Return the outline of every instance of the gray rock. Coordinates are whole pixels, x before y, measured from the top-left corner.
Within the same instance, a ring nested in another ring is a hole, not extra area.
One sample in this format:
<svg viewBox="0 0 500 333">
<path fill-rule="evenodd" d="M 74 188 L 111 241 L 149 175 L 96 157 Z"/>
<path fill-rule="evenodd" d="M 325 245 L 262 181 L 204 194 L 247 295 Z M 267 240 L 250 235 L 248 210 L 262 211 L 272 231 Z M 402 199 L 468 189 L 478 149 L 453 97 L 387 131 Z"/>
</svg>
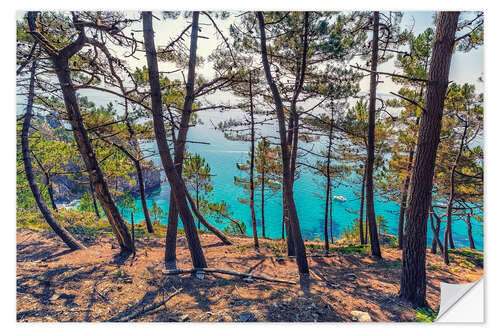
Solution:
<svg viewBox="0 0 500 333">
<path fill-rule="evenodd" d="M 372 321 L 370 316 L 367 312 L 359 311 L 351 311 L 352 319 L 353 321 L 362 322 L 370 322 Z"/>
</svg>

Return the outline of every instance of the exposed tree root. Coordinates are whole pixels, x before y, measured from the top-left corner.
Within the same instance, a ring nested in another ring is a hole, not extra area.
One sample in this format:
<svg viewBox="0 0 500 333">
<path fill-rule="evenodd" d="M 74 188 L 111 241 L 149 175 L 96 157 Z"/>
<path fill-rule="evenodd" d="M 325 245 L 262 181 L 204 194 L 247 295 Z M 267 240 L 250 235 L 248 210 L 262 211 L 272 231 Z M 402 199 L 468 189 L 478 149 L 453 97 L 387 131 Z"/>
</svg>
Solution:
<svg viewBox="0 0 500 333">
<path fill-rule="evenodd" d="M 289 284 L 296 284 L 296 282 L 287 280 L 275 279 L 262 276 L 249 274 L 219 269 L 205 268 L 202 269 L 198 268 L 192 268 L 194 269 L 182 270 L 178 269 L 172 270 L 163 270 L 162 272 L 167 275 L 193 274 L 197 272 L 212 273 L 217 273 L 248 278 L 256 279 L 271 282 Z"/>
</svg>

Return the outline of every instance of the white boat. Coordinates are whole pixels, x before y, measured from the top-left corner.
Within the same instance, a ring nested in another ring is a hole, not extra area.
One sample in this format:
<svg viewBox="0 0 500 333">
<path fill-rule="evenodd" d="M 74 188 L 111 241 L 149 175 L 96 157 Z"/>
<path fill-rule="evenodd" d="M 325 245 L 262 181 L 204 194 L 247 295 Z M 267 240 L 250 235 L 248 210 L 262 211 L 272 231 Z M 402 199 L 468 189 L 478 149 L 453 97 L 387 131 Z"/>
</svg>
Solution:
<svg viewBox="0 0 500 333">
<path fill-rule="evenodd" d="M 345 197 L 341 196 L 333 196 L 334 200 L 336 200 L 344 202 L 347 200 Z"/>
</svg>

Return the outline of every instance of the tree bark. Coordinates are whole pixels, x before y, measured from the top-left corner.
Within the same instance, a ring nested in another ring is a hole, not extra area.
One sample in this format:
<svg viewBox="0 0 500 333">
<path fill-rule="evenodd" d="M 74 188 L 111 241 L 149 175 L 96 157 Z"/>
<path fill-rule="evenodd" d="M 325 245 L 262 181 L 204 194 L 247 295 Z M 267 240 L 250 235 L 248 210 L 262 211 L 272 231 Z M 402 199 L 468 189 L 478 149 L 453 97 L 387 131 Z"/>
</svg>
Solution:
<svg viewBox="0 0 500 333">
<path fill-rule="evenodd" d="M 192 263 L 195 268 L 203 268 L 207 266 L 198 235 L 193 217 L 186 202 L 185 185 L 174 164 L 166 138 L 166 134 L 163 117 L 162 106 L 161 89 L 159 79 L 158 67 L 152 22 L 152 12 L 142 12 L 143 22 L 144 45 L 145 45 L 151 93 L 153 124 L 156 140 L 161 160 L 171 188 L 174 193 L 175 203 L 183 224 L 191 255 Z M 200 13 L 193 15 L 193 26 Z M 194 33 L 197 34 L 197 29 L 193 29 Z"/>
<path fill-rule="evenodd" d="M 429 79 L 426 91 L 424 106 L 425 110 L 421 116 L 414 166 L 412 174 L 412 183 L 409 203 L 406 214 L 406 223 L 402 261 L 402 273 L 400 291 L 400 296 L 418 306 L 426 306 L 426 241 L 428 213 L 432 197 L 433 178 L 438 144 L 439 144 L 444 102 L 448 85 L 448 79 L 458 20 L 460 12 L 439 12 L 436 22 L 436 30 L 429 72 Z"/>
<path fill-rule="evenodd" d="M 176 246 L 178 223 L 178 214 L 177 208 L 175 202 L 175 196 L 172 188 L 170 191 L 169 206 L 166 235 L 165 242 L 165 267 L 168 268 L 176 267 Z"/>
<path fill-rule="evenodd" d="M 430 215 L 430 220 L 431 228 L 433 232 L 433 238 L 431 246 L 431 253 L 436 254 L 437 247 L 438 245 L 442 254 L 443 252 L 443 246 L 441 242 L 439 237 L 441 221 L 439 217 L 434 213 L 433 213 L 431 214 Z M 435 219 L 435 224 L 434 222 Z"/>
<path fill-rule="evenodd" d="M 73 87 L 69 69 L 68 58 L 55 55 L 52 59 L 54 63 L 56 72 L 62 91 L 67 112 L 69 123 L 71 124 L 76 143 L 81 154 L 89 174 L 89 179 L 93 184 L 96 194 L 117 238 L 122 251 L 131 252 L 134 250 L 130 232 L 115 203 L 110 192 L 101 169 L 99 165 L 82 118 L 75 91 Z"/>
<path fill-rule="evenodd" d="M 69 67 L 69 59 L 83 47 L 86 40 L 85 31 L 81 26 L 75 26 L 79 33 L 76 40 L 60 50 L 56 50 L 46 39 L 42 37 L 36 23 L 37 12 L 28 12 L 27 16 L 30 32 L 46 50 L 50 57 L 54 67 L 61 89 L 67 113 L 68 122 L 70 123 L 77 145 L 88 172 L 90 181 L 92 182 L 101 205 L 104 210 L 122 251 L 130 252 L 134 250 L 131 237 L 130 232 L 127 226 L 114 202 L 105 179 L 94 152 L 86 129 L 84 126 L 83 121 L 75 91 L 71 78 L 71 71 Z"/>
<path fill-rule="evenodd" d="M 286 199 L 284 189 L 282 189 L 283 195 L 283 223 L 285 228 L 285 232 L 287 245 L 287 255 L 290 256 L 295 256 L 296 254 L 294 242 L 292 232 L 290 229 L 290 221 L 287 203 L 286 204 Z"/>
<path fill-rule="evenodd" d="M 287 209 L 289 214 L 289 223 L 291 233 L 294 243 L 296 254 L 296 259 L 299 271 L 304 278 L 309 277 L 309 271 L 304 242 L 302 238 L 298 217 L 294 200 L 293 189 L 293 175 L 290 168 L 290 152 L 287 144 L 286 135 L 285 118 L 282 100 L 276 85 L 272 77 L 269 63 L 267 55 L 267 50 L 264 17 L 262 12 L 257 12 L 257 17 L 259 22 L 261 51 L 263 66 L 267 82 L 271 90 L 276 108 L 279 127 L 280 141 L 282 155 L 283 173 L 283 190 L 285 194 L 285 201 L 287 205 Z"/>
<path fill-rule="evenodd" d="M 140 192 L 141 202 L 145 219 L 148 232 L 153 233 L 154 231 L 147 206 L 145 191 L 144 179 L 143 178 L 142 168 L 140 164 L 140 161 L 136 159 L 134 162 L 136 170 L 138 182 L 138 184 Z"/>
<path fill-rule="evenodd" d="M 325 252 L 328 253 L 329 251 L 329 245 L 328 224 L 329 213 L 330 195 L 330 184 L 331 180 L 330 169 L 331 151 L 332 143 L 332 136 L 333 128 L 332 124 L 333 120 L 333 116 L 330 120 L 329 137 L 327 156 L 326 176 L 327 180 L 326 193 L 325 207 L 324 226 L 324 238 Z"/>
<path fill-rule="evenodd" d="M 404 219 L 407 203 L 409 186 L 410 182 L 410 174 L 412 167 L 414 153 L 414 149 L 411 149 L 409 153 L 409 160 L 407 168 L 407 174 L 405 178 L 401 198 L 399 218 L 398 225 L 398 249 L 403 250 L 404 223 Z"/>
<path fill-rule="evenodd" d="M 208 222 L 199 211 L 197 207 L 196 208 L 196 204 L 189 193 L 186 187 L 184 187 L 185 194 L 191 208 L 191 209 L 198 220 L 204 226 L 211 232 L 220 239 L 223 243 L 227 245 L 231 245 L 232 243 L 224 234 L 224 233 Z"/>
<path fill-rule="evenodd" d="M 254 243 L 254 247 L 258 248 L 259 246 L 257 231 L 257 226 L 255 210 L 255 205 L 254 172 L 255 146 L 255 133 L 254 110 L 253 100 L 252 81 L 251 71 L 249 77 L 249 84 L 250 106 L 251 128 L 251 145 L 250 168 L 250 173 L 249 177 L 250 183 L 250 204 L 252 224 Z"/>
<path fill-rule="evenodd" d="M 459 148 L 453 164 L 452 166 L 450 178 L 450 189 L 449 198 L 447 206 L 447 225 L 445 230 L 444 251 L 444 260 L 447 266 L 449 263 L 448 244 L 453 249 L 455 248 L 452 236 L 452 210 L 455 197 L 455 172 L 461 157 L 468 128 L 468 114 L 465 120 L 464 129 L 462 133 Z"/>
<path fill-rule="evenodd" d="M 265 197 L 264 199 L 265 191 L 265 170 L 263 166 L 261 174 L 261 212 L 262 232 L 262 237 L 265 238 L 266 238 L 265 233 L 265 216 L 264 212 L 265 208 Z M 282 236 L 283 239 L 283 234 Z M 282 232 L 283 233 L 283 229 Z"/>
<path fill-rule="evenodd" d="M 38 207 L 47 222 L 52 229 L 64 242 L 72 250 L 84 249 L 86 247 L 77 240 L 62 226 L 56 221 L 44 200 L 36 183 L 32 167 L 29 148 L 29 131 L 31 120 L 33 113 L 34 87 L 36 68 L 36 61 L 34 61 L 31 68 L 31 75 L 30 80 L 26 113 L 23 123 L 21 137 L 21 146 L 25 171 L 26 177 L 31 190 Z"/>
<path fill-rule="evenodd" d="M 100 215 L 96 199 L 95 195 L 95 191 L 91 181 L 90 182 L 90 177 L 89 179 L 89 183 L 91 195 L 92 196 L 93 204 L 96 216 L 100 219 L 101 218 Z"/>
<path fill-rule="evenodd" d="M 46 182 L 49 196 L 52 207 L 55 211 L 58 211 L 58 209 L 56 205 L 53 192 L 53 188 L 50 176 L 46 175 Z"/>
<path fill-rule="evenodd" d="M 56 211 L 58 211 L 55 201 L 53 193 L 53 189 L 50 175 L 48 171 L 44 168 L 41 162 L 33 151 L 31 151 L 32 154 L 44 175 L 45 177 L 45 185 L 46 185 L 49 196 L 50 201 L 52 208 Z"/>
<path fill-rule="evenodd" d="M 368 135 L 368 143 L 366 167 L 366 203 L 367 219 L 369 228 L 370 240 L 371 254 L 376 257 L 381 258 L 381 254 L 375 214 L 374 201 L 373 170 L 374 166 L 375 136 L 375 124 L 376 102 L 377 71 L 378 55 L 378 50 L 379 16 L 379 12 L 373 12 L 373 31 L 372 48 L 371 63 L 370 86 L 369 112 Z"/>
<path fill-rule="evenodd" d="M 470 249 L 476 249 L 472 233 L 471 216 L 472 215 L 468 214 L 465 221 L 467 225 L 467 227 L 468 237 L 470 245 Z"/>
<path fill-rule="evenodd" d="M 364 233 L 363 227 L 364 221 L 364 209 L 365 193 L 366 173 L 367 168 L 366 167 L 366 160 L 363 175 L 362 185 L 361 189 L 360 208 L 359 224 L 360 240 L 361 245 L 365 245 L 367 242 L 367 238 Z"/>
<path fill-rule="evenodd" d="M 332 195 L 333 197 L 332 189 L 330 186 L 330 236 L 332 245 L 334 243 L 333 228 L 333 202 Z"/>
</svg>

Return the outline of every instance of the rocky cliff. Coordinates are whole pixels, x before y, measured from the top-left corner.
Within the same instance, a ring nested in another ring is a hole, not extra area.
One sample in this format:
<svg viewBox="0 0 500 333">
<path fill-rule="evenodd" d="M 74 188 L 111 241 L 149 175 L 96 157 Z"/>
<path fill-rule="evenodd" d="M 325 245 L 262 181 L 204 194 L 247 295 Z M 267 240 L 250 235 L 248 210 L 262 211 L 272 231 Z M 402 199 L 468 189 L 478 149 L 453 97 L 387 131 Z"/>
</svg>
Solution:
<svg viewBox="0 0 500 333">
<path fill-rule="evenodd" d="M 66 204 L 80 198 L 84 192 L 90 191 L 89 185 L 87 184 L 88 180 L 76 180 L 72 179 L 67 176 L 57 176 L 53 178 L 53 185 L 55 200 L 58 203 Z M 129 178 L 136 181 L 132 181 L 123 177 L 119 179 L 115 179 L 107 184 L 113 190 L 124 193 L 139 193 L 139 187 L 136 173 L 132 173 Z M 151 164 L 147 164 L 143 166 L 143 175 L 146 191 L 150 191 L 160 187 L 162 180 L 160 171 Z"/>
</svg>

